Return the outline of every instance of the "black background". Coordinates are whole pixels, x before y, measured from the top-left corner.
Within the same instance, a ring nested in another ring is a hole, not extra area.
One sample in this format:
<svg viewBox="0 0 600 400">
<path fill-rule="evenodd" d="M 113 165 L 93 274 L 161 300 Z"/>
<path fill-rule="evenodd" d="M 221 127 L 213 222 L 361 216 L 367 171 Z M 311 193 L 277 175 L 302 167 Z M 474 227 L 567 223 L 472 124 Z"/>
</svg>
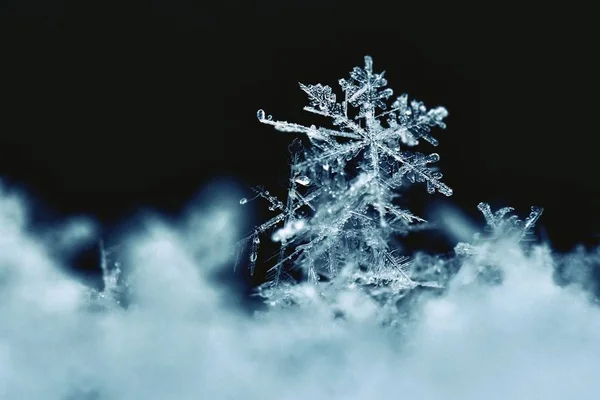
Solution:
<svg viewBox="0 0 600 400">
<path fill-rule="evenodd" d="M 546 208 L 541 222 L 548 238 L 557 250 L 568 250 L 577 243 L 597 243 L 600 224 L 600 180 L 598 176 L 598 64 L 594 12 L 574 6 L 540 7 L 502 3 L 459 4 L 398 1 L 335 2 L 330 0 L 197 2 L 177 0 L 67 3 L 63 1 L 10 0 L 1 6 L 0 57 L 0 175 L 10 184 L 25 187 L 49 215 L 58 216 L 84 213 L 98 217 L 108 232 L 142 206 L 175 213 L 204 185 L 217 177 L 234 178 L 243 187 L 258 184 L 275 187 L 286 178 L 288 136 L 258 123 L 254 113 L 261 107 L 278 119 L 308 123 L 316 122 L 302 111 L 306 99 L 296 82 L 329 84 L 333 86 L 368 54 L 374 57 L 375 70 L 385 70 L 396 95 L 405 92 L 430 106 L 443 105 L 449 110 L 448 130 L 437 132 L 445 180 L 456 192 L 451 201 L 475 217 L 478 201 L 489 201 L 495 206 L 513 205 L 524 215 L 532 204 Z"/>
</svg>

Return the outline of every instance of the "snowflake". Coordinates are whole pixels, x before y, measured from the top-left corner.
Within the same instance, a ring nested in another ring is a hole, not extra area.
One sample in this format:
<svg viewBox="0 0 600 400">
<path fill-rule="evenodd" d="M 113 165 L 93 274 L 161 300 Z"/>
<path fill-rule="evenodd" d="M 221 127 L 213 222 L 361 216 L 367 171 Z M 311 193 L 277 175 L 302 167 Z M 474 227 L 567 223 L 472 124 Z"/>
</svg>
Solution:
<svg viewBox="0 0 600 400">
<path fill-rule="evenodd" d="M 438 191 L 448 196 L 452 195 L 452 190 L 440 180 L 443 175 L 426 165 L 440 160 L 437 152 L 428 156 L 401 150 L 399 145 L 416 146 L 421 138 L 437 147 L 438 141 L 429 134 L 431 127 L 438 126 L 445 129 L 443 119 L 449 114 L 442 106 L 428 111 L 421 102 L 413 101 L 409 105 L 406 94 L 394 101 L 390 110 L 376 115 L 376 109 L 387 110 L 386 101 L 393 93 L 392 89 L 382 89 L 387 83 L 382 74 L 374 74 L 372 68 L 372 59 L 367 55 L 364 69 L 355 67 L 349 80 L 340 79 L 340 84 L 345 94 L 345 100 L 340 104 L 336 102 L 336 97 L 330 86 L 300 84 L 301 89 L 309 96 L 309 106 L 304 107 L 305 111 L 331 118 L 335 129 L 312 126 L 308 127 L 294 123 L 274 120 L 261 109 L 256 113 L 260 122 L 274 126 L 278 131 L 303 133 L 307 135 L 312 145 L 319 149 L 315 157 L 306 161 L 302 168 L 315 167 L 337 163 L 343 165 L 361 153 L 366 153 L 370 162 L 365 169 L 374 174 L 376 179 L 392 182 L 397 186 L 401 183 L 401 178 L 406 177 L 412 182 L 427 182 L 429 192 Z M 396 174 L 389 180 L 384 176 L 389 170 L 390 161 L 397 164 Z M 348 105 L 358 107 L 359 111 L 353 119 L 348 116 Z M 381 124 L 384 118 L 387 126 Z"/>
<path fill-rule="evenodd" d="M 424 141 L 436 147 L 439 142 L 429 134 L 433 127 L 446 128 L 443 119 L 449 114 L 442 106 L 429 110 L 419 101 L 408 101 L 408 95 L 398 96 L 387 108 L 394 91 L 388 88 L 384 73 L 374 73 L 372 58 L 366 56 L 364 68 L 354 67 L 349 78 L 338 80 L 345 97 L 340 103 L 331 87 L 319 84 L 311 85 L 300 84 L 300 88 L 308 95 L 309 104 L 303 110 L 331 120 L 332 127 L 306 126 L 291 122 L 275 120 L 260 109 L 256 115 L 261 123 L 271 125 L 278 131 L 304 134 L 308 139 L 308 146 L 304 147 L 297 141 L 293 142 L 291 171 L 286 202 L 282 201 L 261 188 L 256 189 L 256 197 L 269 201 L 271 210 L 279 213 L 257 228 L 241 242 L 244 246 L 250 243 L 250 270 L 254 273 L 261 236 L 273 230 L 272 239 L 281 244 L 277 262 L 269 269 L 272 284 L 278 284 L 284 272 L 300 267 L 310 282 L 334 281 L 341 271 L 349 268 L 356 271 L 348 281 L 408 288 L 418 286 L 407 273 L 407 258 L 396 256 L 395 238 L 416 229 L 426 221 L 398 205 L 398 189 L 406 183 L 424 182 L 429 193 L 439 192 L 450 197 L 452 190 L 441 181 L 442 175 L 433 164 L 439 160 L 438 153 L 426 154 L 408 150 Z M 241 199 L 242 205 L 250 200 Z"/>
<path fill-rule="evenodd" d="M 543 209 L 538 207 L 532 207 L 529 215 L 525 220 L 521 220 L 515 215 L 510 215 L 515 209 L 511 207 L 504 207 L 493 213 L 489 204 L 484 202 L 480 202 L 477 207 L 482 213 L 486 221 L 486 225 L 485 230 L 487 234 L 483 239 L 479 233 L 474 234 L 474 244 L 460 243 L 455 247 L 455 252 L 460 255 L 475 255 L 478 251 L 478 246 L 483 243 L 497 242 L 503 240 L 510 240 L 516 242 L 526 241 L 530 240 L 533 228 L 543 213 Z"/>
</svg>

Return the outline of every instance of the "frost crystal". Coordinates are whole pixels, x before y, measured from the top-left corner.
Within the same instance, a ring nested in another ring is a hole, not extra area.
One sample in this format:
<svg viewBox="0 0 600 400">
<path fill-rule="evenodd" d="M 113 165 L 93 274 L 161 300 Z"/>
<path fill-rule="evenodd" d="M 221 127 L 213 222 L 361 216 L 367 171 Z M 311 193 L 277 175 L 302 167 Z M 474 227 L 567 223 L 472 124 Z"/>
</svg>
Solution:
<svg viewBox="0 0 600 400">
<path fill-rule="evenodd" d="M 390 100 L 394 92 L 388 88 L 384 73 L 374 73 L 372 57 L 366 56 L 364 68 L 354 67 L 348 79 L 339 79 L 344 99 L 339 102 L 332 88 L 321 84 L 311 85 L 300 84 L 300 89 L 308 95 L 309 104 L 303 110 L 331 120 L 331 127 L 311 126 L 276 120 L 262 110 L 257 111 L 259 121 L 282 132 L 299 133 L 309 139 L 306 147 L 297 139 L 289 146 L 292 157 L 287 199 L 283 202 L 262 188 L 255 189 L 256 198 L 263 198 L 277 214 L 254 230 L 243 242 L 250 247 L 249 259 L 250 269 L 254 273 L 261 237 L 272 231 L 271 239 L 281 244 L 276 263 L 270 268 L 271 286 L 275 287 L 295 269 L 302 270 L 309 282 L 327 281 L 334 282 L 342 270 L 353 270 L 346 281 L 350 285 L 360 282 L 396 288 L 410 288 L 418 285 L 407 273 L 407 258 L 395 255 L 394 237 L 407 233 L 426 221 L 400 206 L 398 189 L 407 183 L 424 183 L 429 193 L 439 192 L 449 197 L 453 191 L 441 181 L 442 175 L 432 164 L 440 160 L 437 153 L 426 154 L 408 150 L 423 141 L 436 147 L 439 143 L 430 133 L 432 127 L 446 128 L 443 121 L 448 112 L 442 107 L 427 110 L 423 103 L 409 100 L 406 94 Z M 240 205 L 251 200 L 243 198 Z"/>
<path fill-rule="evenodd" d="M 543 209 L 538 207 L 531 207 L 531 211 L 528 217 L 524 221 L 519 219 L 516 215 L 510 215 L 515 209 L 511 207 L 504 207 L 493 213 L 488 203 L 480 202 L 477 207 L 482 213 L 486 221 L 486 225 L 485 230 L 487 234 L 483 239 L 479 233 L 475 234 L 473 244 L 463 243 L 459 243 L 455 248 L 455 252 L 460 255 L 472 255 L 477 253 L 477 246 L 485 242 L 496 242 L 502 240 L 509 240 L 517 242 L 528 241 L 535 224 L 542 215 Z"/>
<path fill-rule="evenodd" d="M 100 308 L 108 309 L 122 306 L 122 298 L 128 286 L 122 279 L 121 261 L 117 257 L 119 246 L 105 247 L 104 241 L 100 241 L 99 245 L 100 261 L 100 265 L 102 273 L 103 285 L 102 290 L 93 289 L 90 294 L 91 305 Z"/>
</svg>

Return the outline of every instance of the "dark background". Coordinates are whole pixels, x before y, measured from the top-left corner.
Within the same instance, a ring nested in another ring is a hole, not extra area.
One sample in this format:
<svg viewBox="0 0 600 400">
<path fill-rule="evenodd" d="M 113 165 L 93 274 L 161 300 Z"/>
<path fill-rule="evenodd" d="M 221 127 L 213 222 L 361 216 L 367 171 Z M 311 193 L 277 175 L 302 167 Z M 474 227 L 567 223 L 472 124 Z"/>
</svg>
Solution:
<svg viewBox="0 0 600 400">
<path fill-rule="evenodd" d="M 286 1 L 281 0 L 209 2 L 182 0 L 83 2 L 74 4 L 56 0 L 10 0 L 0 5 L 0 174 L 7 183 L 23 187 L 38 200 L 44 218 L 83 213 L 96 216 L 108 233 L 143 206 L 175 214 L 202 186 L 218 177 L 237 179 L 242 187 L 258 184 L 276 188 L 286 177 L 288 136 L 258 123 L 254 113 L 261 107 L 278 119 L 308 123 L 318 122 L 301 111 L 306 101 L 296 82 L 329 84 L 333 86 L 368 54 L 373 56 L 376 70 L 386 69 L 390 85 L 397 94 L 405 92 L 430 106 L 443 105 L 450 111 L 447 131 L 437 131 L 445 180 L 455 191 L 452 202 L 482 222 L 475 207 L 479 201 L 515 206 L 523 216 L 532 204 L 546 207 L 541 223 L 546 236 L 558 250 L 568 250 L 578 243 L 597 243 L 600 230 L 600 180 L 598 176 L 598 63 L 594 13 L 571 4 L 568 9 L 492 3 L 481 5 L 437 4 L 430 2 L 361 2 L 322 0 Z"/>
</svg>

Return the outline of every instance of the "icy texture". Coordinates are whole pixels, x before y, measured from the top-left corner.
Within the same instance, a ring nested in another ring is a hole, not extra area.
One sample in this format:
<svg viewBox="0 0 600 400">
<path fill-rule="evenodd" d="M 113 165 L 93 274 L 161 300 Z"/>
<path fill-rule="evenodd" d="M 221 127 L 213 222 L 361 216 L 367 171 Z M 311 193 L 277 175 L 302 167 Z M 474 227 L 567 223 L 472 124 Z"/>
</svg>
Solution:
<svg viewBox="0 0 600 400">
<path fill-rule="evenodd" d="M 441 181 L 442 175 L 432 164 L 440 160 L 437 153 L 425 154 L 409 150 L 423 141 L 437 147 L 438 141 L 429 133 L 433 127 L 446 128 L 443 121 L 448 112 L 442 107 L 427 110 L 423 103 L 409 100 L 406 94 L 391 100 L 394 91 L 388 88 L 384 73 L 374 73 L 372 58 L 366 56 L 363 68 L 355 67 L 348 78 L 338 80 L 344 95 L 340 102 L 330 86 L 300 84 L 300 88 L 308 95 L 309 104 L 303 110 L 331 120 L 331 127 L 309 126 L 274 119 L 262 110 L 257 111 L 259 121 L 279 131 L 304 134 L 308 141 L 306 148 L 296 139 L 290 148 L 292 159 L 287 199 L 283 202 L 262 188 L 256 189 L 256 196 L 266 200 L 277 214 L 254 230 L 243 242 L 249 246 L 249 268 L 254 273 L 261 238 L 271 231 L 271 239 L 281 244 L 277 260 L 269 271 L 274 286 L 287 279 L 289 271 L 299 267 L 311 283 L 325 280 L 334 282 L 342 270 L 347 270 L 345 284 L 352 285 L 359 282 L 400 290 L 417 286 L 407 273 L 407 258 L 397 255 L 393 243 L 394 237 L 407 233 L 425 221 L 399 205 L 399 188 L 406 183 L 425 183 L 428 193 L 440 192 L 450 197 L 452 190 Z M 245 204 L 250 200 L 243 198 L 239 204 Z"/>
</svg>

